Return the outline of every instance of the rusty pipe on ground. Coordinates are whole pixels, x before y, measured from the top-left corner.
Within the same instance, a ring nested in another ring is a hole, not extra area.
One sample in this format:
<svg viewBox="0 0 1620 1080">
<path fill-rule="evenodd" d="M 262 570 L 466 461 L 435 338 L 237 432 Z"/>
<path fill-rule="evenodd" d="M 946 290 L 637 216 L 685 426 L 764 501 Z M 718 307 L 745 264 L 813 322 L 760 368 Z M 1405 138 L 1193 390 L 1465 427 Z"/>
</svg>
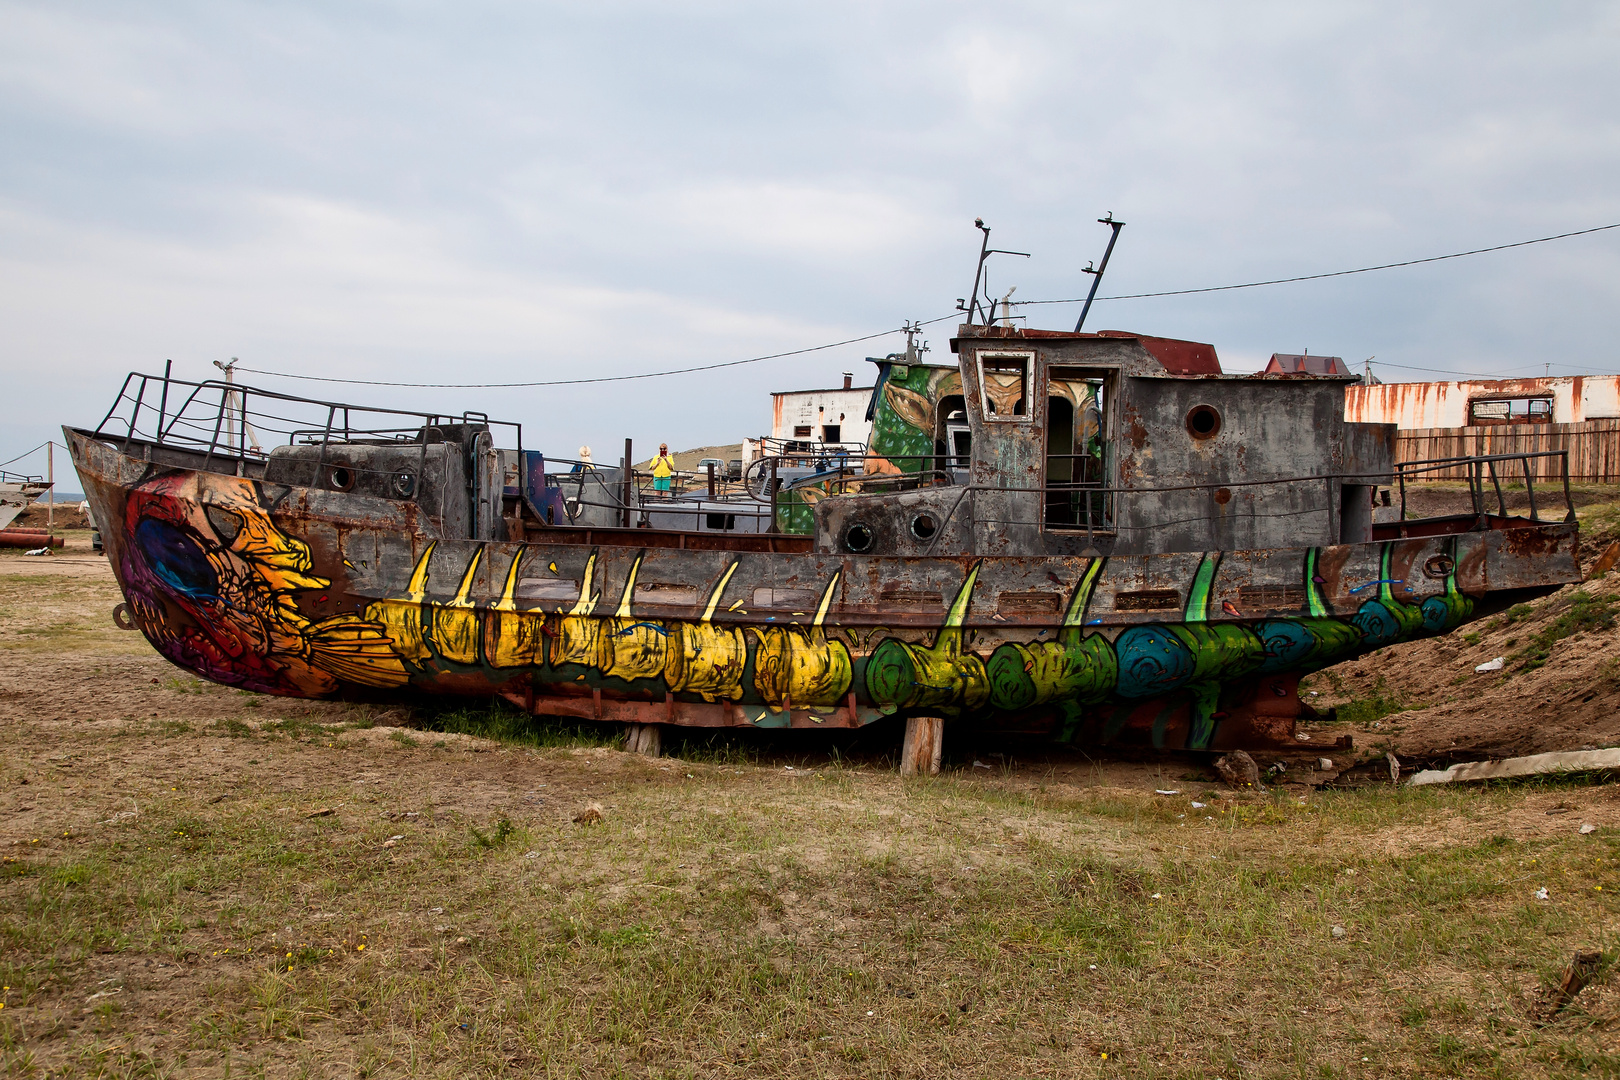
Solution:
<svg viewBox="0 0 1620 1080">
<path fill-rule="evenodd" d="M 54 537 L 44 534 L 7 529 L 0 531 L 0 547 L 29 548 L 50 547 L 59 548 L 64 546 L 65 540 L 60 537 Z"/>
</svg>

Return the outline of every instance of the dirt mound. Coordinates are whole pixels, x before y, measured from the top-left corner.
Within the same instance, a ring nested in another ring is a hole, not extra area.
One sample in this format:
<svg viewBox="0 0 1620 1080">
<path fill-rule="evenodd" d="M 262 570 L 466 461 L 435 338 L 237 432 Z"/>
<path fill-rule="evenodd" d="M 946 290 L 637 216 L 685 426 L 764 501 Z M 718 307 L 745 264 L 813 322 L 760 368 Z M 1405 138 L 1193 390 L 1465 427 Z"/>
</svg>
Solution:
<svg viewBox="0 0 1620 1080">
<path fill-rule="evenodd" d="M 14 520 L 11 527 L 24 528 L 46 528 L 48 518 L 53 522 L 56 529 L 89 529 L 89 517 L 78 502 L 70 503 L 56 503 L 53 513 L 44 501 L 40 501 L 31 505 Z"/>
<path fill-rule="evenodd" d="M 1302 692 L 1317 709 L 1333 706 L 1341 723 L 1355 729 L 1357 748 L 1393 750 L 1400 758 L 1435 763 L 1620 745 L 1620 573 L 1611 572 L 1584 584 L 1568 586 L 1543 599 L 1467 625 L 1451 635 L 1389 647 L 1323 671 L 1302 682 Z M 1501 658 L 1501 669 L 1479 673 L 1475 668 Z"/>
</svg>

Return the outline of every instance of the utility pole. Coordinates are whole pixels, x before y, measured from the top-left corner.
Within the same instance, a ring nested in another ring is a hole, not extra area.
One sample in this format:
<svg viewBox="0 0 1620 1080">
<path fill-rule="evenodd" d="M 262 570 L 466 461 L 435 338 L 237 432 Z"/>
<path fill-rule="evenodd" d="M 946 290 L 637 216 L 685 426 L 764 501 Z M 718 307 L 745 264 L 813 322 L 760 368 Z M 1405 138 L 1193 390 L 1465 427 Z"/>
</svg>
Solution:
<svg viewBox="0 0 1620 1080">
<path fill-rule="evenodd" d="M 47 478 L 50 483 L 47 494 L 47 534 L 54 534 L 54 441 L 47 441 Z"/>
</svg>

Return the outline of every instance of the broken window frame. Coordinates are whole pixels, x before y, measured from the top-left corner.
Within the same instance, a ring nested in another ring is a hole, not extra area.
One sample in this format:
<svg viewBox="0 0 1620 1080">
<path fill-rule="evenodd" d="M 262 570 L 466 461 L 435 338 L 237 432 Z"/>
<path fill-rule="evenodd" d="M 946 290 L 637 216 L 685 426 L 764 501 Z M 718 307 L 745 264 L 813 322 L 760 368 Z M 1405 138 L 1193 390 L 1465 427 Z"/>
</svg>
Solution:
<svg viewBox="0 0 1620 1080">
<path fill-rule="evenodd" d="M 979 387 L 981 417 L 983 421 L 995 423 L 1034 423 L 1034 379 L 1036 357 L 1034 351 L 979 351 L 975 358 Z M 989 368 L 992 372 L 1000 370 L 993 361 L 1018 361 L 1022 363 L 1023 379 L 1021 404 L 1023 413 L 1004 414 L 993 410 L 986 377 L 987 361 L 991 361 Z"/>
<path fill-rule="evenodd" d="M 1554 396 L 1550 394 L 1522 394 L 1518 395 L 1499 395 L 1471 398 L 1468 403 L 1467 426 L 1491 426 L 1517 424 L 1540 424 L 1553 422 L 1554 408 Z M 1500 416 L 1481 416 L 1476 411 L 1480 405 L 1506 405 L 1506 412 Z M 1514 406 L 1523 403 L 1524 411 L 1515 411 Z M 1545 403 L 1545 409 L 1535 408 L 1539 403 Z"/>
</svg>

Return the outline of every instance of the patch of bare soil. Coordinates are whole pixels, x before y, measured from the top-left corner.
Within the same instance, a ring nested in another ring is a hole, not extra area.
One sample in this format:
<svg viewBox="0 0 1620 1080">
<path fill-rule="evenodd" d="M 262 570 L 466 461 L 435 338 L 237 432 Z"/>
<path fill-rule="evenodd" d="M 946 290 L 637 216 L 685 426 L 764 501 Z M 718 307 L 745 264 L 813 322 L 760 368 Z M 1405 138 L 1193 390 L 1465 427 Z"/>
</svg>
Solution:
<svg viewBox="0 0 1620 1080">
<path fill-rule="evenodd" d="M 1602 621 L 1609 607 L 1620 613 L 1620 573 L 1609 573 L 1594 581 L 1568 586 L 1532 605 L 1471 623 L 1444 637 L 1402 644 L 1322 671 L 1304 684 L 1318 708 L 1384 701 L 1394 712 L 1356 724 L 1357 746 L 1393 750 L 1399 757 L 1438 762 L 1526 755 L 1554 751 L 1594 749 L 1620 744 L 1620 626 L 1582 625 Z M 1478 672 L 1475 668 L 1502 659 L 1501 670 Z M 1595 613 L 1593 620 L 1576 618 L 1582 612 Z"/>
</svg>

